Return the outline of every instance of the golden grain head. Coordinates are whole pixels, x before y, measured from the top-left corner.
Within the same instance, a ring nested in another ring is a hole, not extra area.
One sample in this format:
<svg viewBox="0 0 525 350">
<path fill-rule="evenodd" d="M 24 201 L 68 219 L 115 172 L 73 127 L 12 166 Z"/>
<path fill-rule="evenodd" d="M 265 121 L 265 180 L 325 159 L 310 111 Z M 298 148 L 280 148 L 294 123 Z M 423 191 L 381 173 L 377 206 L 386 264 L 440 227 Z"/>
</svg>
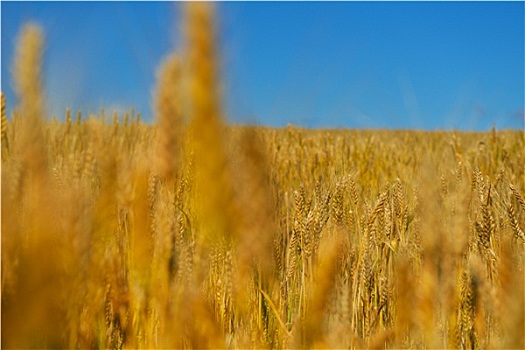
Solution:
<svg viewBox="0 0 525 350">
<path fill-rule="evenodd" d="M 6 112 L 6 100 L 4 95 L 2 91 L 1 96 L 1 133 L 2 141 L 3 143 L 7 133 L 8 122 Z"/>
</svg>

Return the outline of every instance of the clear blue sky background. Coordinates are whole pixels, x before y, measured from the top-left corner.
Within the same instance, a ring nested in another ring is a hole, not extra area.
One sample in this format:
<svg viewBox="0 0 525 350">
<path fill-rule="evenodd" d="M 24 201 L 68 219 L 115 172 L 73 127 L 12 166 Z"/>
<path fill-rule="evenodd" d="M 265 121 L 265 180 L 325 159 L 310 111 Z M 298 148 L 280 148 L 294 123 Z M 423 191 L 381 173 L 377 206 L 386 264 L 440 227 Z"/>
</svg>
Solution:
<svg viewBox="0 0 525 350">
<path fill-rule="evenodd" d="M 289 123 L 311 127 L 396 128 L 485 130 L 491 127 L 522 129 L 524 125 L 524 2 L 228 2 L 218 4 L 225 114 L 231 122 L 283 126 Z M 66 107 L 86 113 L 99 111 L 100 106 L 121 111 L 133 106 L 148 120 L 153 120 L 152 94 L 155 86 L 155 71 L 164 56 L 180 46 L 180 3 L 160 2 L 2 2 L 1 84 L 7 96 L 9 113 L 15 103 L 11 85 L 11 69 L 16 38 L 23 23 L 32 20 L 43 26 L 46 37 L 44 75 L 49 113 L 62 118 Z"/>
</svg>

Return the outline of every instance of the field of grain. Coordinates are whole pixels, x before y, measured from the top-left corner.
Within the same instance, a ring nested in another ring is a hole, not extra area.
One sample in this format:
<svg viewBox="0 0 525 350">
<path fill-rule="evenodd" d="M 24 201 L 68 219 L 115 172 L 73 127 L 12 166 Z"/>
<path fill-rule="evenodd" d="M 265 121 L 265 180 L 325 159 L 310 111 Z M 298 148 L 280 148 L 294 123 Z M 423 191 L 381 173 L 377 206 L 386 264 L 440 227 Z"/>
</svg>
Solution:
<svg viewBox="0 0 525 350">
<path fill-rule="evenodd" d="M 20 35 L 13 79 L 19 99 L 14 115 L 7 116 L 2 95 L 2 267 L 2 348 L 500 348 L 524 348 L 525 308 L 525 132 L 513 130 L 482 133 L 362 130 L 309 130 L 290 126 L 283 129 L 227 125 L 221 112 L 214 42 L 213 8 L 202 4 L 187 5 L 184 54 L 170 54 L 158 70 L 155 125 L 146 125 L 132 109 L 124 115 L 81 115 L 66 111 L 63 118 L 46 119 L 41 77 L 42 31 L 35 25 L 27 25 Z"/>
</svg>

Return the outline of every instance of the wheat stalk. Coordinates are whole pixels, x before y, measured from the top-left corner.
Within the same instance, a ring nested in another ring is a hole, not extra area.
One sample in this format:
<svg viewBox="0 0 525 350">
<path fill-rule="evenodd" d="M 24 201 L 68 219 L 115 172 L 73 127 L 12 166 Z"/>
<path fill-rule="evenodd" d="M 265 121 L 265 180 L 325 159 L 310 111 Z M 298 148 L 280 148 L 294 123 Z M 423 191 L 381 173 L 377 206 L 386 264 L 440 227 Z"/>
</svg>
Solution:
<svg viewBox="0 0 525 350">
<path fill-rule="evenodd" d="M 163 178 L 168 179 L 172 179 L 177 172 L 177 167 L 180 167 L 181 158 L 182 136 L 182 129 L 183 125 L 181 89 L 182 81 L 182 64 L 181 60 L 177 54 L 170 54 L 163 62 L 157 74 L 157 91 L 155 96 L 156 108 L 156 114 L 158 129 L 158 152 L 157 162 L 159 175 Z"/>
<path fill-rule="evenodd" d="M 9 154 L 9 144 L 8 140 L 7 135 L 8 122 L 6 112 L 6 101 L 5 96 L 2 91 L 1 96 L 1 131 L 2 151 L 2 155 L 3 159 L 7 158 Z M 5 150 L 5 155 L 4 152 L 4 148 Z"/>
</svg>

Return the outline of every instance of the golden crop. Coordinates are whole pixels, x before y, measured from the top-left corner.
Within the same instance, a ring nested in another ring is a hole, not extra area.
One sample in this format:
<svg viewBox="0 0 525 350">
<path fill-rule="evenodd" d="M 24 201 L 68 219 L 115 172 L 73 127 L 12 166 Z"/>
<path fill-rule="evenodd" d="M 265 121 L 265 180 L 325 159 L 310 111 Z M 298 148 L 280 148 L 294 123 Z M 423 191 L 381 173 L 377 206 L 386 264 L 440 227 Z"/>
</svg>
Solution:
<svg viewBox="0 0 525 350">
<path fill-rule="evenodd" d="M 33 24 L 21 31 L 14 72 L 19 103 L 15 115 L 8 119 L 2 99 L 2 348 L 524 348 L 525 186 L 525 135 L 524 131 L 456 132 L 279 129 L 226 125 L 221 114 L 212 6 L 201 3 L 188 3 L 185 15 L 186 51 L 168 56 L 159 71 L 155 100 L 157 124 L 146 126 L 132 110 L 120 125 L 118 116 L 109 124 L 103 112 L 72 122 L 69 109 L 64 122 L 45 121 L 40 66 L 43 33 Z"/>
</svg>

